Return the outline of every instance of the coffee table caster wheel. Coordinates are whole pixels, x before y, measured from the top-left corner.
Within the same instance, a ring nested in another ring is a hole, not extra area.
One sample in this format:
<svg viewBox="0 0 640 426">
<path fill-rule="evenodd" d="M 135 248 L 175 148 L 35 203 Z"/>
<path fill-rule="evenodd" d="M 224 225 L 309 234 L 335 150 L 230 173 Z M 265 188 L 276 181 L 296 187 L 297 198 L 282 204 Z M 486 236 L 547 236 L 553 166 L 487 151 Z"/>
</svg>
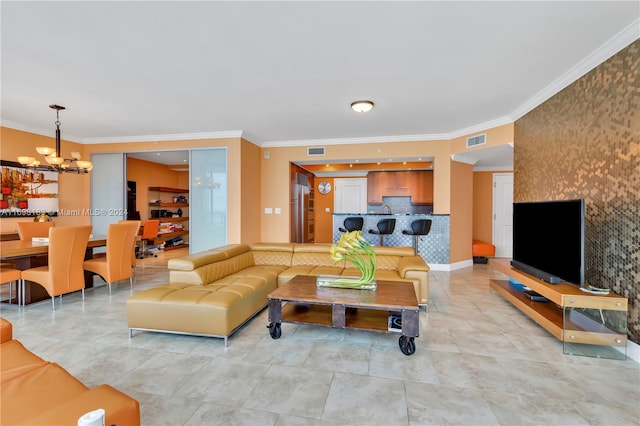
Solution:
<svg viewBox="0 0 640 426">
<path fill-rule="evenodd" d="M 400 336 L 399 341 L 399 346 L 402 353 L 408 356 L 413 354 L 414 353 L 415 353 L 416 348 L 414 340 L 414 337 L 402 336 Z"/>
<path fill-rule="evenodd" d="M 273 339 L 277 339 L 281 337 L 281 324 L 279 323 L 271 323 L 266 327 L 269 329 L 269 333 L 272 338 Z"/>
</svg>

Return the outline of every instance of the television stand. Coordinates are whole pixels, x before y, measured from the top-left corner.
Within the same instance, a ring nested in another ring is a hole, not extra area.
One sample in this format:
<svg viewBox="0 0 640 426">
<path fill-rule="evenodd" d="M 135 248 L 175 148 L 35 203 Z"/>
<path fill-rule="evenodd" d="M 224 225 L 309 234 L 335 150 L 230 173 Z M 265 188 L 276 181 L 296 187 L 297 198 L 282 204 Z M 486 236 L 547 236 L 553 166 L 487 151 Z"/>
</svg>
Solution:
<svg viewBox="0 0 640 426">
<path fill-rule="evenodd" d="M 603 356 L 622 359 L 626 359 L 628 299 L 612 292 L 607 295 L 599 295 L 582 292 L 577 285 L 564 282 L 557 284 L 550 284 L 512 267 L 509 259 L 494 259 L 490 259 L 490 266 L 534 291 L 550 301 L 546 303 L 535 302 L 529 299 L 520 288 L 513 286 L 508 280 L 490 279 L 490 287 L 530 318 L 563 343 L 564 354 Z M 606 350 L 608 346 L 621 349 Z M 599 351 L 598 347 L 606 349 Z"/>
</svg>

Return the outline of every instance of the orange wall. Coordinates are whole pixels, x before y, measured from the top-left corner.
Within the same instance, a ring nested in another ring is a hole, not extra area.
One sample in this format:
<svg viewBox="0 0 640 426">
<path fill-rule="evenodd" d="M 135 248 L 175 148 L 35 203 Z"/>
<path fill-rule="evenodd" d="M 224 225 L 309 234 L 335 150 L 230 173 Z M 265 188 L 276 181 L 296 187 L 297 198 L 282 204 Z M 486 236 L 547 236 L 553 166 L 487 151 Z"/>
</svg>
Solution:
<svg viewBox="0 0 640 426">
<path fill-rule="evenodd" d="M 454 188 L 451 195 L 451 203 L 450 226 L 451 231 L 450 244 L 450 264 L 472 259 L 472 245 L 473 201 L 473 169 L 472 165 L 464 163 L 451 161 L 451 187 Z"/>
<path fill-rule="evenodd" d="M 241 231 L 240 242 L 249 244 L 260 241 L 261 227 L 261 201 L 260 187 L 259 183 L 261 179 L 261 163 L 260 159 L 262 154 L 260 148 L 254 144 L 242 139 L 241 146 L 241 208 L 240 227 Z M 229 222 L 235 221 L 235 218 L 229 217 Z"/>
<path fill-rule="evenodd" d="M 334 195 L 335 184 L 333 177 L 315 178 L 315 242 L 320 243 L 332 243 L 333 229 Z M 332 190 L 327 194 L 320 194 L 317 188 L 320 181 L 326 181 L 331 184 Z"/>
<path fill-rule="evenodd" d="M 169 198 L 172 194 L 159 194 L 156 192 L 149 192 L 148 188 L 156 186 L 184 189 L 188 190 L 189 186 L 181 185 L 181 176 L 189 173 L 172 171 L 167 166 L 133 158 L 127 158 L 127 181 L 136 181 L 136 206 L 141 218 L 143 224 L 149 217 L 149 200 L 153 200 L 162 199 L 166 202 L 170 202 Z"/>
</svg>

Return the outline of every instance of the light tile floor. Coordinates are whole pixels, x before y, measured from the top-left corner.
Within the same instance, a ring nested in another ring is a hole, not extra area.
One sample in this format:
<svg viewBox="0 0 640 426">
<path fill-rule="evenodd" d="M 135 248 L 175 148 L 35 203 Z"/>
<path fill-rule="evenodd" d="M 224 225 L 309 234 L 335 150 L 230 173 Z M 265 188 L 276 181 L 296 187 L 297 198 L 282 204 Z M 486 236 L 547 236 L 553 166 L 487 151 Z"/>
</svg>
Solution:
<svg viewBox="0 0 640 426">
<path fill-rule="evenodd" d="M 14 336 L 42 358 L 59 363 L 89 387 L 107 382 L 139 400 L 143 425 L 430 425 L 434 424 L 499 425 L 640 425 L 640 367 L 636 362 L 563 355 L 562 344 L 488 288 L 488 281 L 493 271 L 485 264 L 451 272 L 431 272 L 430 311 L 420 313 L 421 336 L 416 339 L 417 353 L 407 357 L 399 351 L 396 335 L 283 324 L 281 338 L 275 341 L 268 335 L 266 309 L 230 339 L 226 349 L 221 339 L 143 332 L 135 332 L 132 339 L 128 339 L 125 300 L 132 294 L 127 281 L 114 286 L 111 297 L 103 284 L 87 291 L 84 304 L 79 294 L 67 295 L 52 313 L 50 300 L 30 305 L 23 310 L 2 305 L 2 316 L 14 323 Z M 133 293 L 167 281 L 166 258 L 186 254 L 183 249 L 139 261 Z"/>
</svg>

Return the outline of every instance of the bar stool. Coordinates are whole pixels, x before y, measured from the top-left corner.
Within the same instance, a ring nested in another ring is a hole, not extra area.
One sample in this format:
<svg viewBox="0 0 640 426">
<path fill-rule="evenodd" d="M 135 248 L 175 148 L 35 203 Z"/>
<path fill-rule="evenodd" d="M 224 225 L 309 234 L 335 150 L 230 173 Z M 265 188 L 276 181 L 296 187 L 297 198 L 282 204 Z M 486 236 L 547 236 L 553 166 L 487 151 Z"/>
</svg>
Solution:
<svg viewBox="0 0 640 426">
<path fill-rule="evenodd" d="M 388 235 L 393 233 L 395 228 L 396 221 L 395 217 L 391 219 L 382 219 L 378 221 L 377 226 L 378 230 L 369 229 L 368 233 L 379 235 L 380 242 L 379 243 L 380 246 L 383 246 L 383 239 L 384 235 Z"/>
<path fill-rule="evenodd" d="M 342 232 L 350 232 L 354 231 L 359 230 L 361 231 L 363 226 L 363 217 L 359 216 L 359 217 L 346 217 L 343 223 L 344 227 L 339 227 L 339 231 Z"/>
<path fill-rule="evenodd" d="M 405 235 L 409 235 L 413 236 L 413 247 L 417 256 L 418 254 L 418 248 L 419 236 L 427 235 L 430 231 L 432 223 L 432 220 L 428 219 L 420 219 L 414 220 L 411 224 L 411 230 L 404 230 L 401 232 Z"/>
</svg>

